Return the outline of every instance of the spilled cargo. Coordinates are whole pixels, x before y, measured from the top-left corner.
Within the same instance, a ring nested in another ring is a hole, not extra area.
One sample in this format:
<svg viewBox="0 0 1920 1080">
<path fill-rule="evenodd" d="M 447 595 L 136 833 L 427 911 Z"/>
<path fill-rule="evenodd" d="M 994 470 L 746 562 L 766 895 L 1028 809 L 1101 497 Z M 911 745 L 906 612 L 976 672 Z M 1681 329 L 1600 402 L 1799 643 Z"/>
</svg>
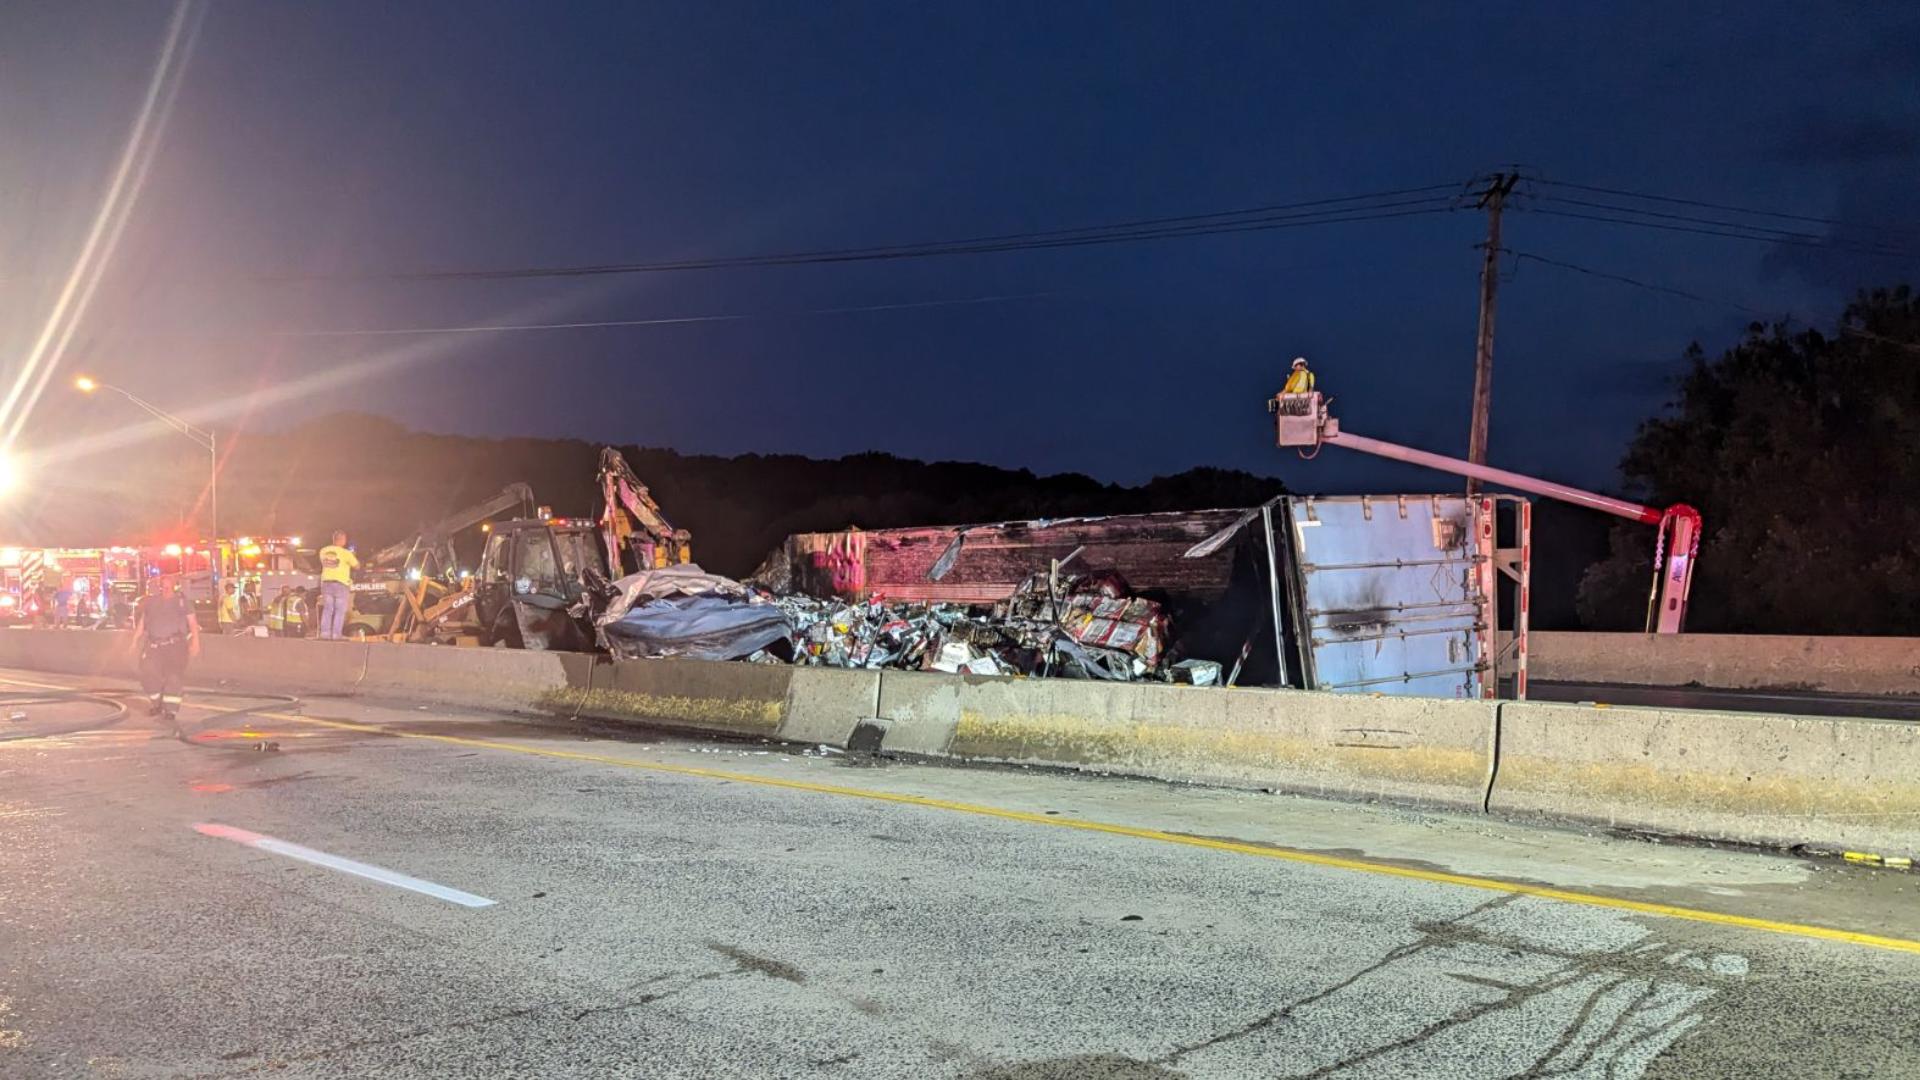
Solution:
<svg viewBox="0 0 1920 1080">
<path fill-rule="evenodd" d="M 1504 673 L 1524 682 L 1529 517 L 1524 499 L 1429 496 L 1281 497 L 1252 508 L 798 535 L 791 537 L 745 583 L 710 575 L 691 565 L 644 572 L 614 584 L 613 602 L 596 621 L 602 646 L 619 657 L 693 656 L 815 666 L 1181 683 L 1197 686 L 1259 685 L 1465 698 L 1493 696 Z M 1507 653 L 1497 651 L 1503 581 L 1515 626 Z"/>
</svg>

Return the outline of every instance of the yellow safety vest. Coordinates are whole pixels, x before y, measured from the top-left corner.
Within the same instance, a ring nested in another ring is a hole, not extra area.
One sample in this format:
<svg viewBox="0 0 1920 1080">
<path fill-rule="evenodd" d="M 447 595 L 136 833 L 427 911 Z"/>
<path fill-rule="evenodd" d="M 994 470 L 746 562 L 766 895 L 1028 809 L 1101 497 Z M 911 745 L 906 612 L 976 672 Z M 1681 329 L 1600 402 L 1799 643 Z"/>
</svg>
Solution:
<svg viewBox="0 0 1920 1080">
<path fill-rule="evenodd" d="M 1311 393 L 1315 387 L 1315 381 L 1312 371 L 1303 368 L 1292 372 L 1284 386 L 1282 394 Z"/>
</svg>

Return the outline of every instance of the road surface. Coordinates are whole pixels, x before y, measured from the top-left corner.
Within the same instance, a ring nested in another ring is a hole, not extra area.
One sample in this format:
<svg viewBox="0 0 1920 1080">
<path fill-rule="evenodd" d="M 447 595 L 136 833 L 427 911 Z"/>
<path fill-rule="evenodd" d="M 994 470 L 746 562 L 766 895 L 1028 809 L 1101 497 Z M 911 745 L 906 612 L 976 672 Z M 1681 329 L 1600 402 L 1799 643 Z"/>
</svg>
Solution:
<svg viewBox="0 0 1920 1080">
<path fill-rule="evenodd" d="M 1492 820 L 1118 779 L 888 762 L 824 752 L 648 735 L 615 736 L 451 711 L 321 698 L 237 723 L 189 710 L 189 745 L 136 717 L 98 731 L 99 706 L 35 705 L 0 717 L 0 1077 L 939 1077 L 1010 1080 L 1056 1077 L 1877 1077 L 1919 1075 L 1920 876 L 1883 870 L 1510 826 Z M 62 677 L 0 672 L 13 682 L 73 684 Z"/>
</svg>

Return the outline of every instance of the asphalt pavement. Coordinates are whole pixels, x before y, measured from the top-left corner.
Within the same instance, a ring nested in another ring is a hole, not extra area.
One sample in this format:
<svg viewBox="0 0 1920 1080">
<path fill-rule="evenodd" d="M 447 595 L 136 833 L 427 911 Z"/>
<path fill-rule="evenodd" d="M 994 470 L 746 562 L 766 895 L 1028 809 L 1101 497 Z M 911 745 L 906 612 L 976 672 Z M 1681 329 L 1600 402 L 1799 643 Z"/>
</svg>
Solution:
<svg viewBox="0 0 1920 1080">
<path fill-rule="evenodd" d="M 918 764 L 808 749 L 545 726 L 477 713 L 321 698 L 236 720 L 190 708 L 183 743 L 136 714 L 116 723 L 95 703 L 36 704 L 4 713 L 0 737 L 0 1077 L 949 1077 L 953 1078 L 1920 1076 L 1920 877 L 1895 871 L 1531 828 L 1480 818 L 1111 778 Z M 15 672 L 16 682 L 72 684 L 64 678 Z"/>
</svg>

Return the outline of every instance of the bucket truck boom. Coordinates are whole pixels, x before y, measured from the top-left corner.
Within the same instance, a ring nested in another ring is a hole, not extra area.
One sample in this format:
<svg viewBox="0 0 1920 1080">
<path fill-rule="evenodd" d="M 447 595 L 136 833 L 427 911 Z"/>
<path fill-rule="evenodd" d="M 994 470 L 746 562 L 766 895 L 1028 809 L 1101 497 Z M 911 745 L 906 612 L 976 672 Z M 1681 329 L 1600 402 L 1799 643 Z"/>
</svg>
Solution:
<svg viewBox="0 0 1920 1080">
<path fill-rule="evenodd" d="M 1340 430 L 1340 421 L 1329 414 L 1329 400 L 1318 392 L 1275 395 L 1268 407 L 1276 416 L 1276 445 L 1300 449 L 1302 458 L 1314 458 L 1322 446 L 1332 445 L 1476 479 L 1483 482 L 1558 500 L 1656 526 L 1655 575 L 1650 590 L 1646 631 L 1664 633 L 1682 632 L 1703 521 L 1697 510 L 1682 503 L 1661 510 L 1550 481 Z"/>
</svg>

